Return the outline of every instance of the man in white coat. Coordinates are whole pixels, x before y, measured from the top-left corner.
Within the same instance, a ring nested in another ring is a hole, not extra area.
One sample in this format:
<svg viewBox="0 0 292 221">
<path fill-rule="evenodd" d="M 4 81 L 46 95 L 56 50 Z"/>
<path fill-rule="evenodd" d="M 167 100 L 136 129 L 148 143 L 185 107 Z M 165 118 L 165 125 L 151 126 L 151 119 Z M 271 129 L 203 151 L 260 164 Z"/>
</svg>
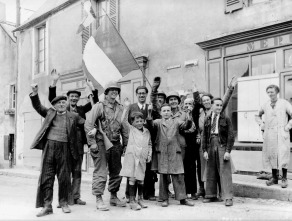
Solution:
<svg viewBox="0 0 292 221">
<path fill-rule="evenodd" d="M 290 157 L 290 136 L 289 131 L 292 127 L 292 120 L 288 121 L 288 115 L 292 116 L 292 106 L 287 100 L 278 98 L 277 96 L 280 90 L 278 86 L 274 85 L 270 85 L 265 89 L 271 101 L 266 102 L 261 108 L 257 120 L 261 127 L 263 132 L 263 147 L 262 151 L 263 155 L 263 167 L 272 169 L 272 178 L 266 182 L 267 186 L 278 184 L 277 170 L 282 168 L 282 180 L 281 187 L 285 189 L 288 185 L 287 176 L 287 169 L 289 165 Z M 265 122 L 262 121 L 262 115 L 265 114 Z"/>
</svg>

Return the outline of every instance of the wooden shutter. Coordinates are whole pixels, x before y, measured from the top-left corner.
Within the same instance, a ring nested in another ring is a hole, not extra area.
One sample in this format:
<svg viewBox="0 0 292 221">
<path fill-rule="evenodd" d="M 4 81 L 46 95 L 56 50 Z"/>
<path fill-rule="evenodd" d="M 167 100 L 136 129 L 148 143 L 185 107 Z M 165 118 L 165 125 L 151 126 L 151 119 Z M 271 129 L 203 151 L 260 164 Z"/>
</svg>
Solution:
<svg viewBox="0 0 292 221">
<path fill-rule="evenodd" d="M 109 16 L 112 22 L 115 26 L 118 31 L 119 29 L 119 0 L 109 0 Z"/>
<path fill-rule="evenodd" d="M 90 36 L 90 26 L 89 26 L 85 28 L 84 28 L 82 32 L 82 53 L 83 53 L 85 46 Z M 82 4 L 81 2 L 82 6 L 81 8 L 82 10 L 82 19 L 84 16 L 84 3 L 82 0 Z"/>
<path fill-rule="evenodd" d="M 9 139 L 9 135 L 4 135 L 4 160 L 9 160 L 9 146 L 10 140 Z"/>
<path fill-rule="evenodd" d="M 243 0 L 225 0 L 225 13 L 231 13 L 236 10 L 243 8 Z"/>
</svg>

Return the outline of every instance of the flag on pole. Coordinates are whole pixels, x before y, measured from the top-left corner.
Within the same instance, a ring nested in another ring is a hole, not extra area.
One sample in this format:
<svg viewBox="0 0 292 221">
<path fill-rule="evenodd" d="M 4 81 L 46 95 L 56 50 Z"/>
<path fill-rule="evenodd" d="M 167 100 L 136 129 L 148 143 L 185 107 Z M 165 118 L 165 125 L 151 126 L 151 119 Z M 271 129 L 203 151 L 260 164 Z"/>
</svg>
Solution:
<svg viewBox="0 0 292 221">
<path fill-rule="evenodd" d="M 89 0 L 84 2 L 83 7 L 84 18 L 82 22 L 79 26 L 78 31 L 77 29 L 77 34 L 79 34 L 83 29 L 87 27 L 95 20 L 96 16 L 94 13 L 93 8 L 92 10 L 91 0 L 90 2 Z"/>
<path fill-rule="evenodd" d="M 99 91 L 102 92 L 105 85 L 110 81 L 117 81 L 130 72 L 134 70 L 141 70 L 138 64 L 119 33 L 114 26 L 107 15 L 101 17 L 101 24 L 92 36 L 90 37 L 85 46 L 83 54 L 83 68 L 84 72 L 89 79 L 97 86 Z"/>
</svg>

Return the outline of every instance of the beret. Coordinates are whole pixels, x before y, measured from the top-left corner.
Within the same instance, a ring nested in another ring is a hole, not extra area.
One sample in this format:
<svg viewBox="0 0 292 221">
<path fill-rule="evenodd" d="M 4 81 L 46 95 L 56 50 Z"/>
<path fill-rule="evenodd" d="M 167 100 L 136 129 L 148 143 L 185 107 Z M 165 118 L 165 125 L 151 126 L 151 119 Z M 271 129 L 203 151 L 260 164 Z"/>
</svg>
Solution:
<svg viewBox="0 0 292 221">
<path fill-rule="evenodd" d="M 53 105 L 59 101 L 62 100 L 66 100 L 67 102 L 67 97 L 62 95 L 60 96 L 58 96 L 54 98 L 51 102 L 52 106 Z"/>
</svg>

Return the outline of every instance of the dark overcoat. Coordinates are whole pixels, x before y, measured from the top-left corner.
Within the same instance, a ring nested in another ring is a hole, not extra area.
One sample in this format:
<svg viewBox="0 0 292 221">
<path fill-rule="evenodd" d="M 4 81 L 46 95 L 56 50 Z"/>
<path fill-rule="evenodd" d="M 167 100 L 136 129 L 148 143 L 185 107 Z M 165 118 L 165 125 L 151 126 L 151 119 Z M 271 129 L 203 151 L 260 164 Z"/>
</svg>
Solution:
<svg viewBox="0 0 292 221">
<path fill-rule="evenodd" d="M 151 169 L 159 173 L 164 174 L 183 174 L 184 172 L 182 153 L 181 146 L 179 142 L 179 130 L 186 130 L 190 128 L 193 122 L 190 120 L 185 121 L 185 122 L 178 119 L 173 119 L 171 118 L 167 120 L 161 119 L 157 119 L 153 121 L 148 121 L 149 127 L 154 127 L 157 132 L 155 143 L 155 155 L 157 155 L 157 161 L 152 161 Z"/>
<path fill-rule="evenodd" d="M 34 140 L 31 146 L 31 149 L 38 149 L 43 150 L 45 146 L 47 140 L 46 137 L 48 130 L 52 122 L 55 117 L 57 112 L 52 108 L 47 108 L 43 106 L 40 102 L 38 94 L 34 96 L 30 96 L 33 107 L 41 116 L 45 118 L 43 123 Z M 79 114 L 69 112 L 67 111 L 66 115 L 67 117 L 66 126 L 68 133 L 69 142 L 68 142 L 72 156 L 77 161 L 79 153 L 78 155 L 78 153 L 76 141 L 77 133 L 77 125 L 80 127 L 84 127 L 84 124 L 85 120 L 78 115 Z"/>
</svg>

